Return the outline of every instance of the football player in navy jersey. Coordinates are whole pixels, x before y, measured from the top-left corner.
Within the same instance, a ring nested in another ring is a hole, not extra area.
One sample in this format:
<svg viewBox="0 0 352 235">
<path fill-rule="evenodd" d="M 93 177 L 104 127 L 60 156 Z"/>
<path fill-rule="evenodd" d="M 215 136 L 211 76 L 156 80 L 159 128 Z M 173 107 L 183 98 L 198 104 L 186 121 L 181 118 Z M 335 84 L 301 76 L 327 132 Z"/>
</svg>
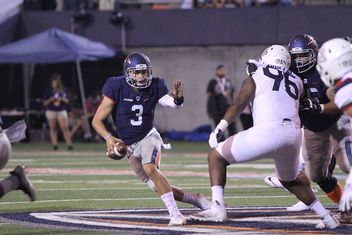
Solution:
<svg viewBox="0 0 352 235">
<path fill-rule="evenodd" d="M 321 78 L 327 86 L 335 88 L 335 93 L 334 100 L 337 106 L 345 112 L 350 117 L 350 124 L 352 121 L 352 46 L 348 36 L 343 39 L 337 38 L 329 40 L 322 45 L 318 54 L 318 60 L 317 69 L 321 76 Z M 351 170 L 348 179 L 347 177 L 345 188 L 339 204 L 340 211 L 345 212 L 350 212 L 352 208 L 352 172 Z M 352 138 L 351 134 L 349 141 L 351 142 Z"/>
<path fill-rule="evenodd" d="M 25 168 L 23 165 L 17 165 L 15 169 L 11 171 L 9 176 L 4 179 L 0 181 L 0 198 L 7 194 L 9 192 L 13 190 L 21 190 L 28 196 L 31 201 L 35 201 L 36 197 L 36 191 L 29 180 L 26 175 Z M 9 129 L 5 130 L 2 129 L 3 121 L 0 115 L 0 169 L 3 169 L 11 157 L 12 153 L 12 149 L 10 141 L 10 137 L 7 136 L 7 131 L 11 132 L 13 131 Z M 8 133 L 14 136 L 17 140 L 21 140 L 17 138 L 17 133 Z M 25 128 L 22 128 L 24 133 Z M 13 129 L 16 130 L 16 128 Z"/>
<path fill-rule="evenodd" d="M 107 152 L 113 154 L 113 149 L 117 142 L 122 142 L 126 144 L 130 151 L 129 161 L 132 168 L 140 179 L 146 182 L 150 188 L 154 189 L 160 196 L 169 211 L 170 217 L 170 226 L 177 225 L 182 225 L 186 223 L 186 219 L 180 212 L 176 204 L 175 199 L 192 204 L 202 209 L 207 209 L 210 204 L 202 194 L 194 195 L 180 190 L 170 185 L 168 181 L 159 168 L 161 147 L 164 145 L 159 133 L 154 127 L 154 111 L 157 103 L 174 108 L 181 107 L 184 101 L 183 92 L 183 82 L 178 80 L 173 83 L 172 91 L 169 93 L 168 89 L 163 79 L 152 76 L 152 68 L 151 63 L 148 57 L 141 53 L 132 53 L 125 58 L 124 65 L 124 76 L 118 77 L 113 77 L 107 80 L 102 90 L 103 95 L 103 99 L 93 119 L 92 124 L 98 134 L 102 136 L 106 140 Z M 118 139 L 109 132 L 103 122 L 111 113 L 117 130 Z"/>
</svg>

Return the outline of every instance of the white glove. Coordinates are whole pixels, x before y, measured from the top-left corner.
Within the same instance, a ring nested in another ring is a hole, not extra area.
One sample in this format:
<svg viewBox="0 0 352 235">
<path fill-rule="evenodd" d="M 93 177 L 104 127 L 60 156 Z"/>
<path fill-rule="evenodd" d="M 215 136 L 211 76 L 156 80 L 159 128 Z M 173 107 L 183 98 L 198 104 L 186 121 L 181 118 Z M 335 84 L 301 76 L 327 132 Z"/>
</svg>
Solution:
<svg viewBox="0 0 352 235">
<path fill-rule="evenodd" d="M 216 148 L 218 144 L 218 142 L 216 136 L 215 131 L 219 131 L 215 129 L 210 135 L 209 138 L 208 142 L 210 147 L 212 148 Z"/>
<path fill-rule="evenodd" d="M 340 198 L 339 209 L 340 211 L 347 212 L 351 210 L 352 204 L 352 182 L 350 182 L 346 181 L 346 183 L 341 199 Z"/>
<path fill-rule="evenodd" d="M 224 131 L 228 126 L 228 122 L 226 120 L 222 119 L 213 132 L 210 134 L 208 142 L 210 147 L 212 148 L 216 148 L 217 147 L 219 142 L 221 142 L 225 140 Z"/>
</svg>

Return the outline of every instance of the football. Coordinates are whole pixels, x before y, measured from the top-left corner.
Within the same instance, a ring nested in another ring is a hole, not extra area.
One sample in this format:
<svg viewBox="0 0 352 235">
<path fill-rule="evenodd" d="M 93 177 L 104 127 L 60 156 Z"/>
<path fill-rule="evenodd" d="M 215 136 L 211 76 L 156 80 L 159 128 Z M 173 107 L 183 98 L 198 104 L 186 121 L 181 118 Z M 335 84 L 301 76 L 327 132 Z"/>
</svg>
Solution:
<svg viewBox="0 0 352 235">
<path fill-rule="evenodd" d="M 127 147 L 124 143 L 120 142 L 117 142 L 115 147 L 114 148 L 114 153 L 112 154 L 108 154 L 108 157 L 114 160 L 120 160 L 124 158 L 126 156 L 127 152 Z"/>
</svg>

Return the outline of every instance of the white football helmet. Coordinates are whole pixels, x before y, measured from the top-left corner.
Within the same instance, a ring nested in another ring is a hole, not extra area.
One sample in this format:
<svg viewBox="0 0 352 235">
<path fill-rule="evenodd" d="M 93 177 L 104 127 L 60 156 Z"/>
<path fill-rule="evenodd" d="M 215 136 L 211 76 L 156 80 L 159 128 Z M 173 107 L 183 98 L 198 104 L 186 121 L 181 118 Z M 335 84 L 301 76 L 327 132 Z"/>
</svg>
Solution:
<svg viewBox="0 0 352 235">
<path fill-rule="evenodd" d="M 290 66 L 291 62 L 291 58 L 290 54 L 287 49 L 283 46 L 279 45 L 272 45 L 264 50 L 264 51 L 259 59 L 259 61 L 264 63 L 270 65 L 274 66 L 276 68 L 288 70 Z"/>
<path fill-rule="evenodd" d="M 351 43 L 341 38 L 336 38 L 329 40 L 324 43 L 319 50 L 318 55 L 317 69 L 320 75 L 322 80 L 326 86 L 330 87 L 334 85 L 336 80 L 342 79 L 343 75 L 352 70 L 352 48 Z"/>
</svg>

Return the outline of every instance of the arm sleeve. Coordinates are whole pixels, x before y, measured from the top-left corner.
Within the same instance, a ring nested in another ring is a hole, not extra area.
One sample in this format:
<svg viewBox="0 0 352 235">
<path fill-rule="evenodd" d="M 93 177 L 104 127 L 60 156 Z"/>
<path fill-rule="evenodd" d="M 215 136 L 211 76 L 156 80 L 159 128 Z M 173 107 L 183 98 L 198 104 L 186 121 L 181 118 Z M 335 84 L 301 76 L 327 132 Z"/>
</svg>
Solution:
<svg viewBox="0 0 352 235">
<path fill-rule="evenodd" d="M 183 105 L 184 104 L 178 105 L 176 105 L 174 101 L 174 98 L 168 94 L 165 95 L 159 99 L 159 103 L 163 106 L 167 106 L 175 109 L 176 108 L 182 107 Z"/>
</svg>

